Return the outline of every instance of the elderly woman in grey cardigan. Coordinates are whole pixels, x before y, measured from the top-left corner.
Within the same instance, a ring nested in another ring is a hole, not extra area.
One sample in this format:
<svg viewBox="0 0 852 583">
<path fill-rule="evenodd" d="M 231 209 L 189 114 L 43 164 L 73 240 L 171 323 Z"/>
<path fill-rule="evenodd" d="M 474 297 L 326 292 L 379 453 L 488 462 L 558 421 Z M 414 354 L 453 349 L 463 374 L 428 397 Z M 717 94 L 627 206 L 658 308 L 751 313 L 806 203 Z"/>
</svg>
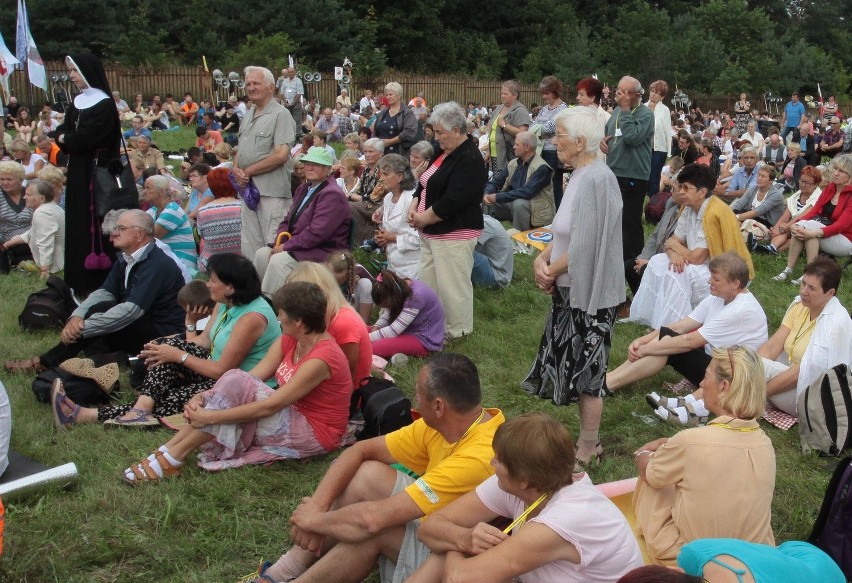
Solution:
<svg viewBox="0 0 852 583">
<path fill-rule="evenodd" d="M 575 168 L 553 223 L 553 240 L 534 261 L 534 272 L 537 286 L 554 298 L 535 361 L 522 386 L 529 392 L 543 398 L 551 397 L 555 404 L 562 405 L 578 402 L 581 426 L 576 459 L 582 463 L 594 462 L 602 455 L 602 449 L 598 435 L 605 389 L 605 379 L 617 306 L 625 300 L 625 285 L 622 255 L 622 201 L 616 177 L 603 161 L 597 159 L 597 146 L 604 136 L 595 111 L 584 106 L 561 111 L 556 118 L 557 133 L 554 139 L 560 161 Z"/>
<path fill-rule="evenodd" d="M 764 165 L 759 168 L 755 185 L 747 189 L 743 195 L 732 203 L 730 207 L 740 223 L 741 231 L 745 234 L 752 234 L 754 242 L 769 239 L 769 230 L 777 223 L 784 211 L 786 203 L 781 185 L 775 183 L 776 169 L 768 165 Z"/>
</svg>

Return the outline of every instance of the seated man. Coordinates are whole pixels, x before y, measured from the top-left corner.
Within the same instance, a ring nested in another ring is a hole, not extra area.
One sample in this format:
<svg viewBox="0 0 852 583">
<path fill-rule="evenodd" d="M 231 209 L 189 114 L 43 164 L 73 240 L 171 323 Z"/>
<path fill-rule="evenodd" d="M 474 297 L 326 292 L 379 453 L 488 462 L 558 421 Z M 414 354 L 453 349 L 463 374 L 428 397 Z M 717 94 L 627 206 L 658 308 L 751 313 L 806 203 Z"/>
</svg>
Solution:
<svg viewBox="0 0 852 583">
<path fill-rule="evenodd" d="M 433 552 L 410 581 L 441 581 L 466 581 L 510 581 L 522 575 L 524 582 L 578 581 L 613 582 L 630 570 L 642 565 L 641 551 L 624 515 L 592 482 L 585 473 L 573 473 L 575 456 L 573 440 L 564 424 L 540 411 L 513 418 L 497 428 L 493 442 L 494 458 L 491 462 L 497 472 L 472 491 L 425 519 L 418 536 Z M 514 521 L 505 531 L 488 524 L 499 517 L 511 517 Z"/>
<path fill-rule="evenodd" d="M 211 109 L 210 111 L 205 111 L 201 116 L 200 120 L 199 125 L 208 129 L 209 130 L 218 131 L 222 131 L 222 125 L 216 118 L 215 112 Z"/>
<path fill-rule="evenodd" d="M 745 146 L 740 149 L 738 160 L 739 167 L 733 172 L 733 175 L 726 189 L 721 192 L 720 196 L 728 202 L 743 195 L 747 190 L 756 184 L 757 172 L 758 150 L 751 146 Z"/>
<path fill-rule="evenodd" d="M 151 146 L 151 140 L 149 136 L 141 134 L 137 138 L 137 149 L 130 154 L 130 161 L 138 167 L 151 168 L 157 168 L 159 172 L 163 174 L 167 172 L 163 154 L 159 149 Z"/>
<path fill-rule="evenodd" d="M 337 135 L 342 136 L 337 138 L 332 137 L 330 141 L 342 141 L 342 138 L 354 132 L 353 122 L 351 118 L 351 113 L 348 107 L 342 107 L 337 115 L 337 120 L 338 128 Z"/>
<path fill-rule="evenodd" d="M 513 227 L 519 231 L 524 231 L 550 224 L 556 212 L 552 184 L 553 171 L 537 152 L 538 138 L 531 131 L 522 131 L 516 136 L 513 148 L 517 157 L 510 162 L 506 168 L 497 172 L 485 186 L 483 201 L 485 214 L 492 216 L 500 220 L 512 220 Z"/>
<path fill-rule="evenodd" d="M 479 286 L 505 288 L 511 283 L 514 265 L 513 248 L 512 239 L 499 221 L 488 215 L 483 215 L 484 227 L 478 239 L 474 251 L 474 260 L 472 274 L 473 284 Z"/>
<path fill-rule="evenodd" d="M 69 156 L 61 150 L 49 136 L 42 134 L 35 138 L 37 146 L 34 153 L 41 155 L 47 162 L 60 169 L 64 172 L 68 164 Z"/>
<path fill-rule="evenodd" d="M 130 129 L 126 131 L 122 134 L 125 140 L 126 140 L 132 137 L 137 137 L 144 134 L 150 141 L 152 135 L 150 130 L 144 127 L 144 118 L 140 115 L 135 115 L 132 120 Z"/>
<path fill-rule="evenodd" d="M 682 319 L 708 295 L 708 272 L 706 264 L 709 259 L 727 251 L 735 251 L 747 264 L 750 279 L 754 276 L 751 257 L 740 234 L 739 223 L 730 208 L 720 198 L 710 195 L 716 181 L 713 169 L 699 164 L 688 164 L 677 175 L 685 208 L 679 219 L 673 236 L 666 241 L 664 254 L 655 255 L 650 259 L 630 309 L 630 321 L 648 324 L 653 328 Z"/>
<path fill-rule="evenodd" d="M 74 312 L 61 333 L 60 343 L 41 356 L 35 356 L 28 360 L 6 362 L 6 369 L 11 372 L 40 371 L 54 367 L 84 351 L 89 355 L 120 351 L 136 355 L 145 343 L 155 338 L 182 332 L 184 328 L 184 312 L 177 303 L 177 295 L 185 281 L 180 269 L 155 243 L 153 218 L 141 210 L 128 210 L 121 214 L 111 234 L 111 242 L 121 252 L 101 288 L 93 292 Z"/>
<path fill-rule="evenodd" d="M 181 104 L 175 101 L 174 96 L 170 93 L 165 94 L 165 100 L 162 104 L 162 108 L 167 114 L 170 120 L 175 121 L 179 120 L 181 117 Z"/>
<path fill-rule="evenodd" d="M 766 316 L 760 304 L 746 288 L 749 282 L 749 267 L 737 253 L 729 252 L 715 257 L 709 264 L 710 294 L 687 316 L 636 339 L 629 345 L 627 361 L 606 374 L 606 388 L 613 391 L 656 374 L 669 364 L 696 386 L 700 383 L 709 364 L 712 349 L 740 345 L 756 350 L 768 339 Z M 709 415 L 702 407 L 677 420 L 684 424 L 694 417 L 700 418 Z M 673 416 L 664 408 L 665 402 L 654 413 L 667 420 Z"/>
<path fill-rule="evenodd" d="M 194 102 L 191 93 L 187 92 L 184 96 L 184 101 L 180 104 L 179 109 L 180 116 L 179 118 L 181 126 L 189 125 L 196 122 L 196 117 L 199 110 L 198 104 Z"/>
<path fill-rule="evenodd" d="M 429 550 L 416 539 L 421 517 L 429 515 L 470 491 L 494 472 L 490 462 L 494 455 L 491 445 L 495 431 L 505 420 L 499 409 L 482 408 L 480 383 L 476 366 L 464 355 L 444 352 L 430 358 L 419 372 L 415 388 L 415 400 L 422 417 L 411 425 L 390 434 L 359 442 L 347 450 L 331 465 L 312 496 L 303 500 L 290 519 L 296 544 L 273 565 L 262 567 L 257 581 L 320 581 L 324 583 L 361 580 L 367 577 L 379 560 L 383 581 L 404 582 L 427 557 Z M 397 470 L 389 464 L 403 464 L 410 472 Z"/>
<path fill-rule="evenodd" d="M 338 116 L 335 115 L 332 109 L 327 107 L 323 110 L 323 114 L 316 121 L 314 125 L 315 130 L 322 130 L 327 136 L 328 141 L 340 141 L 342 137 L 340 129 Z"/>
<path fill-rule="evenodd" d="M 223 138 L 221 132 L 217 130 L 211 129 L 205 126 L 201 125 L 196 128 L 196 135 L 197 137 L 195 146 L 201 149 L 205 152 L 212 152 L 215 147 L 223 142 Z"/>
<path fill-rule="evenodd" d="M 770 135 L 762 151 L 761 161 L 765 164 L 773 165 L 779 172 L 782 168 L 787 156 L 787 151 L 785 146 L 781 142 L 780 137 L 777 131 L 773 131 Z"/>
</svg>

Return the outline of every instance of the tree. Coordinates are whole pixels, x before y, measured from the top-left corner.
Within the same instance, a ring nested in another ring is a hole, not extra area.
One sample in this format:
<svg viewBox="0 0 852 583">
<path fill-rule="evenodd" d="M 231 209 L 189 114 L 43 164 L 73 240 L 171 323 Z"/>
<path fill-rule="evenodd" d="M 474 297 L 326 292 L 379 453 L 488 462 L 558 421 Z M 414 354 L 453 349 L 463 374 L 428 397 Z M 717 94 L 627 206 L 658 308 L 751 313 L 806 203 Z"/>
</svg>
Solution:
<svg viewBox="0 0 852 583">
<path fill-rule="evenodd" d="M 565 84 L 566 89 L 576 83 L 579 79 L 600 72 L 601 63 L 594 49 L 597 45 L 593 40 L 593 36 L 588 26 L 576 20 L 571 20 L 562 23 L 552 38 L 539 40 L 527 54 L 521 64 L 520 79 L 529 83 L 540 81 L 545 75 L 555 75 Z"/>
<path fill-rule="evenodd" d="M 132 9 L 127 21 L 127 32 L 117 38 L 110 55 L 120 62 L 131 65 L 147 65 L 156 66 L 164 64 L 173 55 L 171 50 L 166 47 L 165 40 L 169 34 L 164 28 L 155 29 L 152 25 L 151 9 L 149 3 L 144 0 L 140 0 Z"/>
<path fill-rule="evenodd" d="M 650 80 L 671 77 L 672 63 L 681 54 L 675 45 L 671 30 L 671 21 L 666 11 L 658 11 L 642 0 L 635 0 L 628 8 L 620 11 L 612 23 L 604 28 L 604 33 L 598 45 L 605 67 L 606 78 L 614 81 L 624 75 L 630 75 L 642 80 Z"/>
<path fill-rule="evenodd" d="M 234 50 L 226 52 L 224 58 L 226 68 L 239 71 L 250 65 L 256 65 L 260 64 L 274 71 L 280 70 L 288 65 L 288 54 L 296 53 L 298 47 L 286 33 L 279 32 L 268 36 L 262 31 L 255 35 L 249 34 L 243 43 Z"/>
<path fill-rule="evenodd" d="M 27 9 L 30 27 L 42 58 L 47 59 L 63 59 L 66 55 L 85 51 L 89 51 L 101 56 L 108 56 L 114 44 L 121 34 L 123 27 L 118 23 L 117 10 L 126 10 L 126 0 L 77 0 L 71 7 L 65 0 L 28 0 Z M 3 35 L 7 40 L 15 38 L 13 29 L 11 37 Z M 9 0 L 6 6 L 15 6 Z"/>
<path fill-rule="evenodd" d="M 358 48 L 353 57 L 354 64 L 353 74 L 361 76 L 372 77 L 381 75 L 387 67 L 387 58 L 384 48 L 378 45 L 377 38 L 377 21 L 374 7 L 370 5 L 363 20 L 363 24 L 358 34 Z"/>
</svg>

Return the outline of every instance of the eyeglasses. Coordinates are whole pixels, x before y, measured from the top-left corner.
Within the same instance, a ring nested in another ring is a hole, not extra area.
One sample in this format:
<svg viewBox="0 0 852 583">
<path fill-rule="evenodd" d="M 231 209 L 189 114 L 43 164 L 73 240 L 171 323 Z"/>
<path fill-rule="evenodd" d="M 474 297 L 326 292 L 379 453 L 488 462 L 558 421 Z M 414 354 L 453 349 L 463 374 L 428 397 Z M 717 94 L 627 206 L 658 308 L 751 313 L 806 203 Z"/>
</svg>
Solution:
<svg viewBox="0 0 852 583">
<path fill-rule="evenodd" d="M 803 180 L 800 179 L 799 183 L 801 187 L 803 185 L 807 185 L 811 186 L 815 185 L 815 182 L 811 181 L 807 181 Z"/>
<path fill-rule="evenodd" d="M 116 225 L 110 232 L 115 234 L 124 232 L 124 231 L 128 229 L 137 228 L 142 229 L 142 227 L 133 225 L 135 226 Z"/>
</svg>

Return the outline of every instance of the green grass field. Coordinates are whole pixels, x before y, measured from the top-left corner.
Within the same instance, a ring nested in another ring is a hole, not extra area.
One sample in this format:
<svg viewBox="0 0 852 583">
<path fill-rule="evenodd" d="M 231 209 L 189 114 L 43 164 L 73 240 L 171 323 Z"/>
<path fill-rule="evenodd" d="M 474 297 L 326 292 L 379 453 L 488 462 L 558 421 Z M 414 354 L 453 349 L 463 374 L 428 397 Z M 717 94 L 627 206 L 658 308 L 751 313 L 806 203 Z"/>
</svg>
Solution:
<svg viewBox="0 0 852 583">
<path fill-rule="evenodd" d="M 74 461 L 80 470 L 79 487 L 69 492 L 48 491 L 7 505 L 5 547 L 0 563 L 0 581 L 29 582 L 54 581 L 73 582 L 144 581 L 205 582 L 232 581 L 254 569 L 261 557 L 275 559 L 289 543 L 288 515 L 301 497 L 309 494 L 334 456 L 298 463 L 279 463 L 269 467 L 253 467 L 213 474 L 198 470 L 191 459 L 182 477 L 162 484 L 130 489 L 121 482 L 122 470 L 171 437 L 169 431 L 108 431 L 94 424 L 59 433 L 54 430 L 49 407 L 36 402 L 30 389 L 31 377 L 0 373 L 13 404 L 12 448 L 51 466 Z M 576 407 L 560 407 L 529 396 L 518 386 L 534 357 L 550 300 L 534 287 L 530 256 L 517 256 L 514 283 L 504 291 L 475 291 L 475 332 L 469 337 L 452 343 L 449 349 L 469 355 L 479 367 L 486 405 L 501 407 L 509 417 L 531 410 L 544 410 L 565 422 L 575 435 L 579 427 Z M 832 460 L 800 454 L 796 429 L 784 432 L 762 423 L 776 448 L 778 467 L 772 522 L 778 542 L 807 537 L 822 498 Z M 649 440 L 676 432 L 675 428 L 653 421 L 643 396 L 665 381 L 677 378 L 668 371 L 605 400 L 601 435 L 607 457 L 590 472 L 596 483 L 635 476 L 632 451 Z M 22 333 L 16 321 L 27 295 L 43 286 L 36 278 L 15 272 L 0 279 L 0 342 L 2 358 L 26 357 L 44 350 L 57 339 L 57 333 Z M 759 256 L 754 259 L 758 275 L 751 288 L 764 306 L 773 332 L 798 288 L 770 280 L 783 266 L 784 258 Z M 626 324 L 617 326 L 610 365 L 614 366 L 625 360 L 627 344 L 644 330 L 640 326 Z M 408 395 L 421 362 L 413 358 L 405 367 L 390 371 Z M 191 137 L 188 130 L 154 135 L 164 150 L 187 146 Z M 839 295 L 845 306 L 852 306 L 852 294 L 846 281 Z M 128 388 L 121 397 L 132 399 Z"/>
</svg>

